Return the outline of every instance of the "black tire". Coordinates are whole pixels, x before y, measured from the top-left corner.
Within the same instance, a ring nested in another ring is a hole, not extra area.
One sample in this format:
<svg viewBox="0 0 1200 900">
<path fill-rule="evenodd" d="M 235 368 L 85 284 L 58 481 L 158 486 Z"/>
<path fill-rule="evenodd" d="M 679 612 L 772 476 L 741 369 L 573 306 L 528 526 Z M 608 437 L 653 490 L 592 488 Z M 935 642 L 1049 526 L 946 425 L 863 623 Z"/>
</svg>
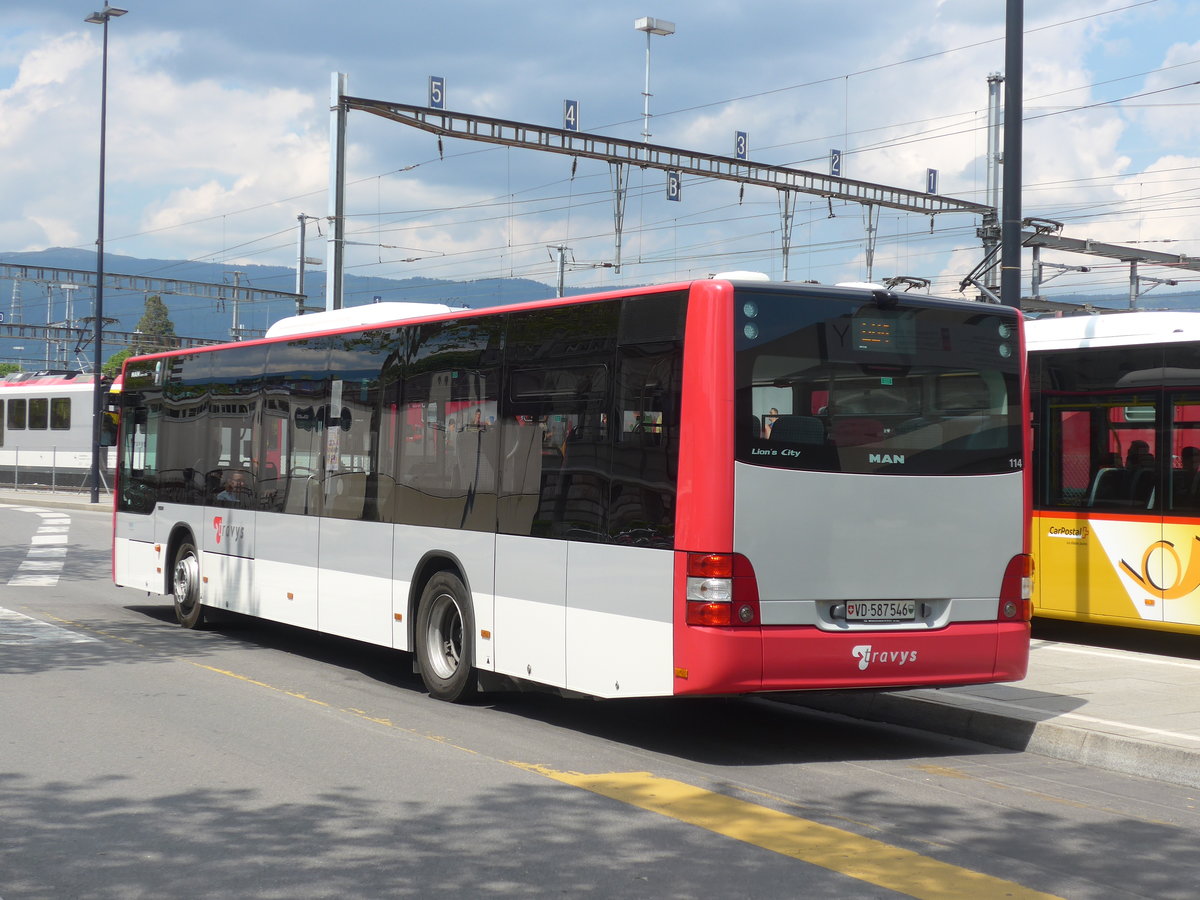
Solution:
<svg viewBox="0 0 1200 900">
<path fill-rule="evenodd" d="M 200 602 L 200 571 L 199 558 L 195 545 L 186 539 L 177 549 L 171 571 L 171 587 L 177 621 L 182 627 L 192 629 L 199 627 L 204 623 L 204 609 Z"/>
<path fill-rule="evenodd" d="M 476 685 L 473 669 L 473 636 L 475 632 L 473 609 L 465 586 L 457 576 L 449 572 L 438 572 L 427 582 L 421 596 L 415 631 L 416 654 L 422 679 L 431 697 L 450 702 L 460 702 L 474 696 Z"/>
</svg>

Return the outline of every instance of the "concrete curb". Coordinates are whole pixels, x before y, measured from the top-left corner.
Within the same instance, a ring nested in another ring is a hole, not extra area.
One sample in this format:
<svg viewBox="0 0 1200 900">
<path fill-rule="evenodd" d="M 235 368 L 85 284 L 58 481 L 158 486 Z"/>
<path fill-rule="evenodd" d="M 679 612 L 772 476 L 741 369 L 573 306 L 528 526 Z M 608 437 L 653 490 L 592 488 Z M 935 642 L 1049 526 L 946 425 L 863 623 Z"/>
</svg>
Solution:
<svg viewBox="0 0 1200 900">
<path fill-rule="evenodd" d="M 1008 749 L 1028 752 L 1113 771 L 1191 787 L 1200 787 L 1200 752 L 1125 735 L 1079 727 L 1050 719 L 1035 721 L 980 708 L 963 695 L 947 695 L 943 700 L 903 693 L 841 693 L 789 694 L 786 703 L 859 719 L 909 727 Z"/>
</svg>

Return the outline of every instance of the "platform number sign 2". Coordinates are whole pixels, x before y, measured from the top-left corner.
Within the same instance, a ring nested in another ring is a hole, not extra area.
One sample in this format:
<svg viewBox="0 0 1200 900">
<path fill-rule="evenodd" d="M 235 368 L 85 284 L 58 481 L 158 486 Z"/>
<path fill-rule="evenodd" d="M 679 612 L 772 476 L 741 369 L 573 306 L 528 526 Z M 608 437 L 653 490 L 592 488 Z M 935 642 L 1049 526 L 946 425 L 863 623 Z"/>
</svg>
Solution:
<svg viewBox="0 0 1200 900">
<path fill-rule="evenodd" d="M 569 131 L 579 131 L 579 101 L 575 100 L 563 100 L 563 129 Z"/>
<path fill-rule="evenodd" d="M 670 201 L 681 201 L 681 174 L 676 171 L 667 171 L 667 183 L 666 198 Z"/>
<path fill-rule="evenodd" d="M 429 76 L 429 98 L 428 107 L 435 109 L 445 109 L 446 95 L 445 91 L 446 87 L 445 78 L 441 76 Z"/>
</svg>

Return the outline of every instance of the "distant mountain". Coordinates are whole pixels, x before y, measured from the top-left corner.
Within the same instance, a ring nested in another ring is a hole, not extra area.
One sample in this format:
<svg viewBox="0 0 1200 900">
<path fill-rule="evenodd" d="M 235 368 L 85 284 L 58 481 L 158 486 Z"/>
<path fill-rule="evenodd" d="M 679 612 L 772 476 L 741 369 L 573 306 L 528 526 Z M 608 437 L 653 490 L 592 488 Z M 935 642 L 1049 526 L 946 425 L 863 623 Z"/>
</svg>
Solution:
<svg viewBox="0 0 1200 900">
<path fill-rule="evenodd" d="M 343 300 L 346 306 L 363 305 L 377 300 L 439 303 L 476 308 L 517 303 L 554 296 L 554 287 L 528 279 L 486 279 L 464 282 L 423 278 L 393 279 L 345 275 Z M 281 266 L 233 265 L 220 263 L 149 259 L 105 254 L 105 271 L 111 273 L 219 284 L 239 284 L 260 289 L 289 292 L 295 291 L 295 269 Z M 168 307 L 177 335 L 201 338 L 228 338 L 232 324 L 232 302 L 217 304 L 212 301 L 164 292 L 160 294 Z M 20 281 L 21 320 L 28 324 L 47 324 L 48 302 L 51 322 L 63 322 L 66 317 L 66 300 L 63 291 L 34 282 Z M 95 252 L 69 248 L 53 248 L 34 252 L 0 252 L 0 263 L 95 271 Z M 104 316 L 118 319 L 113 330 L 132 331 L 144 312 L 144 294 L 107 288 L 104 297 Z M 242 304 L 239 313 L 244 328 L 262 330 L 278 319 L 295 314 L 295 305 L 287 300 Z M 305 291 L 311 306 L 324 306 L 325 278 L 322 268 L 306 269 Z M 28 346 L 21 352 L 12 348 L 29 342 L 0 338 L 0 360 L 22 357 L 32 360 L 44 358 L 44 348 Z M 0 269 L 0 311 L 10 323 L 15 281 Z M 73 316 L 76 320 L 92 314 L 93 292 L 84 289 L 75 293 Z"/>
</svg>

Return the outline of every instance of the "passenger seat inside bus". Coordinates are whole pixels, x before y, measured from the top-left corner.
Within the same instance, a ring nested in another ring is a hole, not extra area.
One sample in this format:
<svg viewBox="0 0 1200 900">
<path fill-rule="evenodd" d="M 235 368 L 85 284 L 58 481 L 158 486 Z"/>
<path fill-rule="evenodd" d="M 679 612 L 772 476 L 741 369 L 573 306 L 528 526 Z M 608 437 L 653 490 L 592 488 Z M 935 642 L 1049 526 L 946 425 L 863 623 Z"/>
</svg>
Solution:
<svg viewBox="0 0 1200 900">
<path fill-rule="evenodd" d="M 824 426 L 820 419 L 814 416 L 786 415 L 779 415 L 772 426 L 770 438 L 772 442 L 777 441 L 807 444 L 825 444 L 825 431 Z"/>
<path fill-rule="evenodd" d="M 1129 501 L 1131 481 L 1131 472 L 1123 467 L 1105 467 L 1098 470 L 1089 491 L 1087 505 L 1091 507 L 1100 506 L 1129 505 Z"/>
</svg>

